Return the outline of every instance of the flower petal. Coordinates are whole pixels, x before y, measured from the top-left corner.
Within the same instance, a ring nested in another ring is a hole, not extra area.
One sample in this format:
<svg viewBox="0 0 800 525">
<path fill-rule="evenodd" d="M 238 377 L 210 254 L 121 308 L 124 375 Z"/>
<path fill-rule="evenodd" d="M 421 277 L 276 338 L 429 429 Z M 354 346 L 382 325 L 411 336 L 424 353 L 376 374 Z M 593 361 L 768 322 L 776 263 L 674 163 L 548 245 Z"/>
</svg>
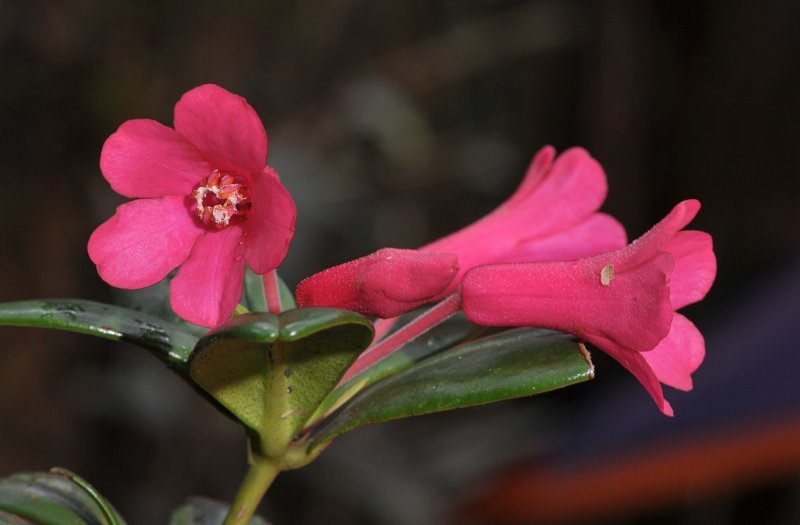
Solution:
<svg viewBox="0 0 800 525">
<path fill-rule="evenodd" d="M 253 271 L 259 274 L 264 274 L 278 267 L 285 257 L 294 234 L 296 215 L 296 209 L 293 199 L 280 181 L 275 171 L 268 167 L 258 175 L 250 178 L 252 208 L 243 226 L 245 230 L 245 256 L 248 264 Z"/>
<path fill-rule="evenodd" d="M 424 246 L 422 250 L 456 253 L 464 270 L 483 263 L 502 262 L 493 257 L 513 251 L 522 242 L 530 242 L 556 234 L 584 221 L 598 208 L 604 199 L 607 191 L 605 175 L 600 165 L 582 148 L 571 148 L 558 157 L 546 173 L 542 170 L 552 153 L 551 148 L 545 148 L 535 157 L 527 176 L 518 190 L 509 200 L 487 216 L 455 233 Z M 485 254 L 484 258 L 478 258 L 476 254 Z"/>
<path fill-rule="evenodd" d="M 197 238 L 203 234 L 203 229 L 199 227 L 187 209 L 184 196 L 169 196 L 156 199 L 141 199 L 126 203 L 118 207 L 114 216 L 97 228 L 90 237 L 88 245 L 89 256 L 96 265 L 101 278 L 111 285 L 120 288 L 134 289 L 149 286 L 165 278 L 167 274 L 186 260 Z"/>
<path fill-rule="evenodd" d="M 266 165 L 267 151 L 267 138 L 265 130 L 256 112 L 243 98 L 215 85 L 207 84 L 193 89 L 183 95 L 175 107 L 174 116 L 174 125 L 176 130 L 200 151 L 215 169 L 234 172 L 242 175 L 260 173 Z"/>
<path fill-rule="evenodd" d="M 524 201 L 534 192 L 549 173 L 556 155 L 556 150 L 552 146 L 548 145 L 540 149 L 534 156 L 520 185 L 511 197 L 504 203 L 509 206 L 516 206 L 520 201 Z"/>
<path fill-rule="evenodd" d="M 193 145 L 172 129 L 153 120 L 142 119 L 126 121 L 106 141 L 101 152 L 100 165 L 103 175 L 117 193 L 132 198 L 153 198 L 168 195 L 188 195 L 199 181 L 211 172 L 211 167 L 199 151 Z"/>
<path fill-rule="evenodd" d="M 597 346 L 610 355 L 635 376 L 651 396 L 661 411 L 668 416 L 673 416 L 674 412 L 671 406 L 664 397 L 663 390 L 658 378 L 653 370 L 644 357 L 645 354 L 622 349 L 609 342 L 603 343 L 598 341 Z"/>
<path fill-rule="evenodd" d="M 652 350 L 641 354 L 661 382 L 677 389 L 688 391 L 693 388 L 691 374 L 695 372 L 705 357 L 705 343 L 702 335 L 692 322 L 682 315 L 676 313 L 673 318 L 670 333 Z"/>
<path fill-rule="evenodd" d="M 648 231 L 630 244 L 616 253 L 619 260 L 624 262 L 622 268 L 636 266 L 650 258 L 658 251 L 663 251 L 665 246 L 670 242 L 677 232 L 687 225 L 696 215 L 700 208 L 700 203 L 696 200 L 685 200 L 676 205 L 671 212 Z"/>
<path fill-rule="evenodd" d="M 511 203 L 516 207 L 522 208 L 514 211 L 525 215 L 524 226 L 524 238 L 536 237 L 550 234 L 582 221 L 599 208 L 607 194 L 606 176 L 601 166 L 584 148 L 575 147 L 567 150 L 557 157 L 550 168 L 537 185 L 530 187 L 523 182 L 518 191 L 527 191 L 527 197 L 518 201 L 512 196 Z M 538 155 L 535 159 L 531 169 L 535 169 Z"/>
<path fill-rule="evenodd" d="M 503 262 L 523 261 L 530 262 L 569 260 L 597 255 L 619 249 L 627 244 L 627 237 L 624 227 L 615 219 L 611 216 L 603 213 L 595 213 L 582 222 L 577 224 L 572 227 L 558 232 L 553 235 L 519 243 L 515 250 L 508 252 Z"/>
<path fill-rule="evenodd" d="M 209 327 L 214 327 L 230 317 L 241 298 L 244 270 L 242 236 L 242 230 L 234 225 L 216 232 L 210 232 L 198 240 L 193 248 L 189 257 L 171 283 L 170 290 L 171 306 L 177 315 L 197 325 Z"/>
<path fill-rule="evenodd" d="M 713 249 L 712 237 L 708 233 L 690 230 L 677 232 L 673 238 L 663 249 L 671 253 L 675 259 L 676 263 L 670 279 L 671 302 L 675 310 L 703 299 L 711 287 L 716 275 L 716 259 Z"/>
<path fill-rule="evenodd" d="M 458 271 L 457 257 L 452 254 L 385 248 L 367 256 L 330 268 L 312 276 L 300 283 L 297 290 L 297 302 L 300 307 L 334 307 L 352 310 L 366 315 L 384 318 L 394 317 L 414 309 L 429 301 L 449 285 Z"/>
</svg>

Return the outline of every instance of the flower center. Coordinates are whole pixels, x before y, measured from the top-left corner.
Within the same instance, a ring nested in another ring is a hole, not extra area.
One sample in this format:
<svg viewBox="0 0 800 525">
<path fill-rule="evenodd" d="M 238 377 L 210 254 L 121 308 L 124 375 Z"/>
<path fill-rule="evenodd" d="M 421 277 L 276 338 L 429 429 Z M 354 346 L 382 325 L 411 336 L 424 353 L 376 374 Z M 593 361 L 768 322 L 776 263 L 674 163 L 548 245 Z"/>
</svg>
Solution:
<svg viewBox="0 0 800 525">
<path fill-rule="evenodd" d="M 242 178 L 222 173 L 215 169 L 210 175 L 203 180 L 201 184 L 193 190 L 192 195 L 196 203 L 195 212 L 200 219 L 207 227 L 212 225 L 219 229 L 224 228 L 231 224 L 245 219 L 251 208 L 249 200 L 249 188 L 245 185 L 246 181 Z"/>
</svg>

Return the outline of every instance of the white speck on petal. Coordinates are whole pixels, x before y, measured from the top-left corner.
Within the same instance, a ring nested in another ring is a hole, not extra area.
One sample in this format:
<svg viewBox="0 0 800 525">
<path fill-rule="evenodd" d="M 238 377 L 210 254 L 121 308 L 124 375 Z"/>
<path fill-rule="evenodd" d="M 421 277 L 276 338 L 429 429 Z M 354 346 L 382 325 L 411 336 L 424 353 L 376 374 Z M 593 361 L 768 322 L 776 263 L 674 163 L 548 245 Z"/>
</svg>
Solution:
<svg viewBox="0 0 800 525">
<path fill-rule="evenodd" d="M 603 286 L 609 286 L 614 277 L 614 266 L 610 264 L 603 267 L 600 273 L 600 281 Z"/>
</svg>

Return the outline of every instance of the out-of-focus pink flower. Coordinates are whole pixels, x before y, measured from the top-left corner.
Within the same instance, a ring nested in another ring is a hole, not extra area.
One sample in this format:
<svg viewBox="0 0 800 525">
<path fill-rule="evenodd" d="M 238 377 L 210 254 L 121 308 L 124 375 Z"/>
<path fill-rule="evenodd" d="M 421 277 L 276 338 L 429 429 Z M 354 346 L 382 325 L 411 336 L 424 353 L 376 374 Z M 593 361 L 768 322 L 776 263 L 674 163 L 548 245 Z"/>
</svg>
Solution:
<svg viewBox="0 0 800 525">
<path fill-rule="evenodd" d="M 510 198 L 493 212 L 467 227 L 421 248 L 417 257 L 408 254 L 391 265 L 375 266 L 369 257 L 327 270 L 308 279 L 298 290 L 300 304 L 322 306 L 358 305 L 357 312 L 384 318 L 394 317 L 428 302 L 436 302 L 457 291 L 465 271 L 482 264 L 571 259 L 609 251 L 626 245 L 626 235 L 623 227 L 609 215 L 596 212 L 605 198 L 607 191 L 606 178 L 601 166 L 583 148 L 571 148 L 556 158 L 554 149 L 548 145 L 536 154 L 520 186 Z M 422 253 L 437 254 L 453 253 L 457 260 L 457 273 L 436 292 L 432 293 L 431 281 L 442 282 L 445 273 L 430 274 L 431 259 L 423 258 Z M 361 267 L 369 262 L 372 281 L 377 281 L 378 272 L 382 272 L 382 293 L 365 294 L 362 274 L 353 270 L 352 264 Z M 396 303 L 388 310 L 384 305 L 384 295 L 394 293 L 415 299 Z M 395 274 L 427 276 L 422 280 L 397 280 Z M 328 274 L 324 279 L 317 276 Z"/>
<path fill-rule="evenodd" d="M 214 85 L 203 85 L 185 93 L 174 108 L 174 130 L 153 120 L 133 120 L 125 122 L 104 144 L 100 161 L 101 172 L 115 191 L 134 200 L 118 207 L 114 216 L 97 228 L 89 239 L 88 250 L 101 278 L 113 286 L 132 289 L 146 287 L 164 279 L 175 267 L 181 267 L 171 284 L 170 292 L 172 309 L 184 319 L 202 326 L 215 326 L 230 316 L 240 300 L 245 262 L 257 273 L 263 274 L 275 269 L 285 257 L 294 232 L 296 212 L 293 200 L 281 183 L 276 172 L 267 166 L 267 137 L 263 125 L 252 107 L 242 98 Z"/>
<path fill-rule="evenodd" d="M 567 150 L 557 157 L 554 147 L 546 146 L 535 155 L 520 186 L 510 198 L 488 215 L 468 226 L 421 248 L 425 251 L 456 253 L 461 268 L 458 276 L 440 296 L 445 296 L 456 291 L 464 273 L 475 266 L 498 263 L 568 260 L 607 252 L 624 246 L 628 240 L 621 224 L 609 215 L 597 212 L 607 195 L 607 182 L 602 166 L 582 148 L 576 147 Z"/>
<path fill-rule="evenodd" d="M 702 299 L 710 288 L 716 274 L 716 263 L 710 235 L 697 231 L 679 231 L 693 219 L 700 207 L 699 201 L 689 200 L 678 204 L 669 215 L 632 244 L 613 252 L 567 262 L 544 262 L 479 266 L 466 273 L 462 283 L 463 309 L 469 319 L 476 324 L 490 326 L 535 326 L 568 332 L 594 344 L 611 355 L 638 378 L 665 414 L 672 415 L 672 409 L 664 398 L 661 383 L 685 390 L 692 389 L 691 375 L 703 361 L 705 349 L 703 337 L 693 324 L 674 310 Z"/>
<path fill-rule="evenodd" d="M 458 272 L 458 258 L 453 254 L 385 248 L 370 255 L 327 269 L 308 278 L 301 282 L 296 291 L 298 307 L 324 306 L 348 309 L 367 315 L 385 318 L 394 317 L 425 304 L 449 286 Z"/>
</svg>

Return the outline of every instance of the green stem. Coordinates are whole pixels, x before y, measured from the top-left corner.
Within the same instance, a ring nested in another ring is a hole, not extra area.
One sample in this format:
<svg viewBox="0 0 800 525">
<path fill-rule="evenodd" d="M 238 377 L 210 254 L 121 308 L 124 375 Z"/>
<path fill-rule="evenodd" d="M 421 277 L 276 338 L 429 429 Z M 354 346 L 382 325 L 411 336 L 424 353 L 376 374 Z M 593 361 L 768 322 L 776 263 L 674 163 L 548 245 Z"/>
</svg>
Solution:
<svg viewBox="0 0 800 525">
<path fill-rule="evenodd" d="M 264 495 L 280 471 L 278 467 L 268 458 L 253 454 L 250 467 L 241 485 L 229 512 L 222 525 L 246 525 L 254 514 Z"/>
</svg>

